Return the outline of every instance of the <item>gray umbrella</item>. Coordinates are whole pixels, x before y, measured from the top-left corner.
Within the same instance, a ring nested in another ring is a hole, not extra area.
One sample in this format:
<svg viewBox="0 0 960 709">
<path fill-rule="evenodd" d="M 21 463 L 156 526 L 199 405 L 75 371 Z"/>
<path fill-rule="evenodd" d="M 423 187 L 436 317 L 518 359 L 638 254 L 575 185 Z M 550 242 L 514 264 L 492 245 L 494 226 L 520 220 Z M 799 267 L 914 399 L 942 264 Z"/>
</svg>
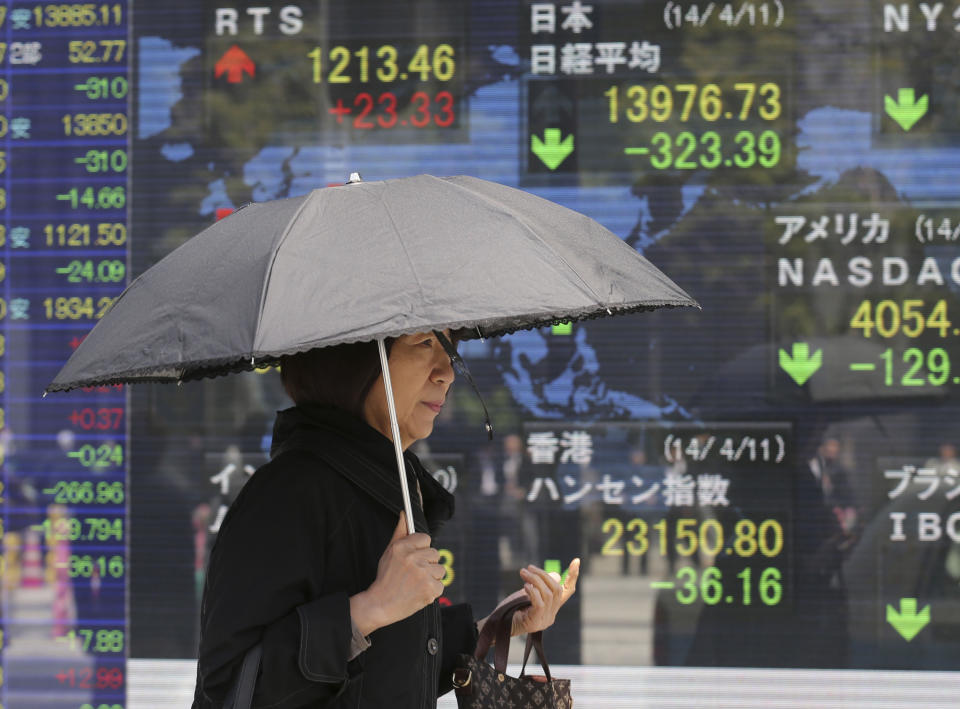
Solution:
<svg viewBox="0 0 960 709">
<path fill-rule="evenodd" d="M 684 291 L 614 234 L 586 216 L 520 190 L 466 176 L 441 178 L 421 176 L 363 184 L 352 175 L 351 184 L 318 190 L 295 198 L 250 204 L 198 234 L 134 280 L 76 350 L 47 390 L 52 392 L 110 383 L 150 381 L 184 381 L 249 369 L 278 361 L 281 355 L 350 342 L 378 340 L 382 345 L 384 338 L 424 331 L 449 329 L 461 339 L 494 336 L 553 323 L 660 308 L 698 305 Z M 393 416 L 389 370 L 384 368 L 392 420 Z M 399 435 L 394 431 L 400 469 Z"/>
</svg>

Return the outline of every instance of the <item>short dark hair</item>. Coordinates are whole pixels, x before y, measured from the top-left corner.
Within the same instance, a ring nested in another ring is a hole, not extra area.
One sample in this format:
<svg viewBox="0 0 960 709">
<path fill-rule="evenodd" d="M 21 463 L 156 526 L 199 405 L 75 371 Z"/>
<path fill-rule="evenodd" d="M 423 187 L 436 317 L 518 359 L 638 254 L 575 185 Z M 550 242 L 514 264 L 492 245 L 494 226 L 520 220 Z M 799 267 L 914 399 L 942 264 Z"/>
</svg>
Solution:
<svg viewBox="0 0 960 709">
<path fill-rule="evenodd" d="M 287 393 L 296 404 L 322 404 L 333 405 L 362 419 L 364 401 L 381 372 L 377 342 L 367 341 L 314 349 L 304 352 L 281 357 L 281 380 Z M 388 355 L 394 339 L 387 338 L 385 343 Z"/>
</svg>

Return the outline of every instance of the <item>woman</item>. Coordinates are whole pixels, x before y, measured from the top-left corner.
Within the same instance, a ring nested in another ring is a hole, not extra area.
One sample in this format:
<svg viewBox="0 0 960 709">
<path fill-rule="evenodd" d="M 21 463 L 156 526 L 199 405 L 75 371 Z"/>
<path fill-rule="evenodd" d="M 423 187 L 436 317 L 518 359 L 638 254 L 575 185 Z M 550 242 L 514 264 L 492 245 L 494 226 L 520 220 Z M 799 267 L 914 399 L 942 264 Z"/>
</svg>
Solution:
<svg viewBox="0 0 960 709">
<path fill-rule="evenodd" d="M 414 709 L 435 707 L 437 696 L 450 689 L 454 662 L 458 653 L 473 653 L 479 626 L 467 604 L 441 608 L 437 602 L 445 573 L 430 537 L 453 512 L 453 498 L 426 471 L 408 447 L 429 435 L 455 376 L 449 358 L 434 333 L 403 335 L 389 342 L 389 363 L 416 531 L 408 537 L 376 343 L 356 343 L 285 357 L 281 365 L 283 384 L 297 406 L 278 413 L 271 458 L 246 484 L 225 518 L 211 555 L 202 608 L 200 649 L 194 709 L 221 707 L 247 650 L 259 641 L 264 651 L 254 699 L 254 707 L 348 707 Z M 514 616 L 513 635 L 547 628 L 574 590 L 580 561 L 572 562 L 566 586 L 557 577 L 532 566 L 519 571 L 532 606 Z"/>
</svg>

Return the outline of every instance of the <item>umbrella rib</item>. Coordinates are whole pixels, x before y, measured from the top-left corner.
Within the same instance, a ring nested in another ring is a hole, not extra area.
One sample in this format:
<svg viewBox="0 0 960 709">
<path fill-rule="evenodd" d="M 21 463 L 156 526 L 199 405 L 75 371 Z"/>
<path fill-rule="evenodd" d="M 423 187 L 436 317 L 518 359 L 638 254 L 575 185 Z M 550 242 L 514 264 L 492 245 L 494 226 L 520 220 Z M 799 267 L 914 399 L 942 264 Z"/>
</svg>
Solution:
<svg viewBox="0 0 960 709">
<path fill-rule="evenodd" d="M 415 280 L 420 296 L 420 302 L 425 304 L 426 300 L 422 284 L 413 262 L 402 238 L 396 221 L 389 206 L 381 194 L 379 198 L 384 208 L 393 228 L 393 232 L 403 252 Z"/>
<path fill-rule="evenodd" d="M 591 286 L 587 282 L 575 268 L 570 264 L 548 243 L 531 227 L 522 219 L 517 216 L 516 220 L 542 244 L 579 279 L 582 285 L 591 295 L 596 301 L 599 306 L 605 307 L 609 313 L 609 307 Z"/>
<path fill-rule="evenodd" d="M 506 211 L 495 201 L 483 194 L 458 185 L 457 186 L 488 203 L 495 211 L 508 216 L 513 219 L 527 232 L 539 242 L 565 266 L 572 272 L 581 283 L 583 287 L 595 300 L 599 306 L 609 309 L 607 305 L 587 282 L 572 265 L 565 260 L 551 245 L 538 235 L 535 229 L 528 225 L 524 219 L 510 211 Z"/>
<path fill-rule="evenodd" d="M 530 226 L 521 217 L 510 214 L 522 227 L 526 231 L 538 241 L 564 265 L 572 272 L 581 283 L 583 288 L 593 297 L 598 306 L 606 309 L 609 314 L 610 308 L 574 267 L 555 250 L 552 245 L 547 242 Z"/>
<path fill-rule="evenodd" d="M 250 355 L 251 357 L 255 356 L 256 345 L 259 341 L 261 326 L 268 288 L 271 281 L 272 272 L 282 246 L 288 237 L 294 224 L 299 218 L 309 201 L 309 193 L 288 221 L 282 232 L 280 237 L 273 249 L 268 267 L 267 267 L 261 292 L 256 323 Z"/>
</svg>

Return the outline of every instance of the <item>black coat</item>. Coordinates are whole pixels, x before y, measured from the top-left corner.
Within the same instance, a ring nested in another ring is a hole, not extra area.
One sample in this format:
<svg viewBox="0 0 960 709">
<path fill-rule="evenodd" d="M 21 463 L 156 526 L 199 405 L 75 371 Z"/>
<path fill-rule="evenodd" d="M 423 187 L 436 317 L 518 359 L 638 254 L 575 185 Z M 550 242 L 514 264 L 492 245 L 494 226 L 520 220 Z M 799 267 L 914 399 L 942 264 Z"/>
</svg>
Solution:
<svg viewBox="0 0 960 709">
<path fill-rule="evenodd" d="M 275 426 L 272 459 L 251 477 L 226 515 L 211 554 L 201 613 L 201 637 L 194 709 L 220 708 L 248 648 L 262 642 L 263 657 L 254 700 L 254 707 L 346 707 L 416 709 L 436 707 L 436 696 L 450 689 L 455 655 L 474 651 L 477 631 L 468 605 L 441 608 L 437 601 L 402 621 L 371 633 L 372 646 L 348 663 L 351 630 L 348 597 L 369 587 L 375 579 L 379 560 L 395 530 L 402 505 L 395 455 L 391 441 L 362 421 L 331 407 L 299 406 L 280 412 Z M 453 512 L 453 498 L 426 471 L 413 453 L 405 453 L 416 531 L 432 534 Z M 421 507 L 414 475 L 424 497 Z"/>
</svg>

